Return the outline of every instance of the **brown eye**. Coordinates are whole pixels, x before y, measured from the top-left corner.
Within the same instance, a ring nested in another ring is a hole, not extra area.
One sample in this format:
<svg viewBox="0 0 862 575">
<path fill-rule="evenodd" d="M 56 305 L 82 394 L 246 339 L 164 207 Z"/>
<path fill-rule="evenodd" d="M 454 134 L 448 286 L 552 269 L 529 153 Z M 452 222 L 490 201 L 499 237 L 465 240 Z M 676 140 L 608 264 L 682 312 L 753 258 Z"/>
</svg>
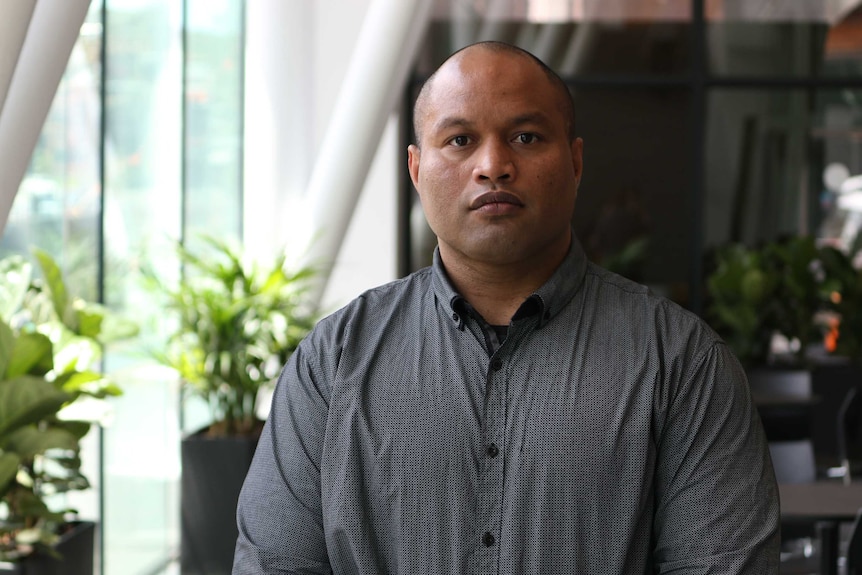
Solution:
<svg viewBox="0 0 862 575">
<path fill-rule="evenodd" d="M 535 134 L 531 133 L 521 133 L 516 136 L 516 142 L 523 144 L 530 144 L 535 142 L 539 139 Z"/>
<path fill-rule="evenodd" d="M 453 137 L 449 142 L 454 146 L 458 147 L 465 146 L 470 142 L 469 137 L 461 135 Z"/>
</svg>

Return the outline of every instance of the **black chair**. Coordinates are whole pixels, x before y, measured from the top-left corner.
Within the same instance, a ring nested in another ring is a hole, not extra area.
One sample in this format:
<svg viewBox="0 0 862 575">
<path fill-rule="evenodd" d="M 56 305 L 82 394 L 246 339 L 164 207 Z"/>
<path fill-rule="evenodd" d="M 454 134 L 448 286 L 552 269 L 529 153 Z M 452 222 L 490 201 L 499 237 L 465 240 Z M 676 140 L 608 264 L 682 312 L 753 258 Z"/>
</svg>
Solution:
<svg viewBox="0 0 862 575">
<path fill-rule="evenodd" d="M 754 396 L 767 439 L 776 479 L 780 483 L 807 483 L 817 480 L 817 470 L 812 432 L 812 405 L 813 394 L 810 373 L 802 371 L 765 368 L 748 372 L 749 386 Z M 782 521 L 781 574 L 786 575 L 809 574 L 818 572 L 819 558 L 815 550 L 816 530 L 814 523 Z"/>
<path fill-rule="evenodd" d="M 770 453 L 777 481 L 781 483 L 803 483 L 812 482 L 817 479 L 817 475 L 813 443 L 811 439 L 798 439 L 783 441 L 769 441 L 769 447 Z"/>
<path fill-rule="evenodd" d="M 847 575 L 862 575 L 862 509 L 857 514 L 852 526 L 848 543 L 846 555 L 846 571 Z"/>
<path fill-rule="evenodd" d="M 842 476 L 846 484 L 862 474 L 862 394 L 857 387 L 853 387 L 847 393 L 838 412 L 837 425 L 837 444 Z"/>
</svg>

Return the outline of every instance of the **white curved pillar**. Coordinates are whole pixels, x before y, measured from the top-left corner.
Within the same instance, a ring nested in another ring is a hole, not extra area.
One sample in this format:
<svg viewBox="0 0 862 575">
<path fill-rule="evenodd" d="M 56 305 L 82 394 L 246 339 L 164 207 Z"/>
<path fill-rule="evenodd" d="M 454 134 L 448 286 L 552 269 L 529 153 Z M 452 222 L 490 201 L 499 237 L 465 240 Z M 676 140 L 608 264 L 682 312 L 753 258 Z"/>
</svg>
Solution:
<svg viewBox="0 0 862 575">
<path fill-rule="evenodd" d="M 0 67 L 0 95 L 6 94 L 0 101 L 0 235 L 2 235 L 15 196 L 25 173 L 53 99 L 90 4 L 90 0 L 53 0 L 25 1 L 14 0 L 8 5 L 4 3 L 4 12 L 0 29 L 0 48 L 13 50 L 9 53 L 4 52 Z"/>
<path fill-rule="evenodd" d="M 315 292 L 318 302 L 322 296 L 340 249 L 387 121 L 403 94 L 408 75 L 424 35 L 432 6 L 432 0 L 374 0 L 369 7 L 331 118 L 313 168 L 306 194 L 310 210 L 312 240 L 305 254 L 305 261 L 321 270 Z"/>
</svg>

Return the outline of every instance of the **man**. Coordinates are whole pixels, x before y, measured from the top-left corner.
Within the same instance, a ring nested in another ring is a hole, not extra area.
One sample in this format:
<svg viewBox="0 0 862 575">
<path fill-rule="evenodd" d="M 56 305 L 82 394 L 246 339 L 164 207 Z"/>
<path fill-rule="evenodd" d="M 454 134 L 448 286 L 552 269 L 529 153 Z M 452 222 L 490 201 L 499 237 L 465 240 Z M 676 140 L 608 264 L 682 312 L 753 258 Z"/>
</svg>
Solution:
<svg viewBox="0 0 862 575">
<path fill-rule="evenodd" d="M 269 418 L 239 501 L 235 575 L 287 573 L 388 574 L 511 574 L 776 573 L 778 557 L 777 490 L 763 433 L 740 365 L 716 335 L 692 314 L 636 284 L 587 262 L 570 224 L 583 167 L 581 139 L 574 136 L 574 107 L 564 83 L 531 54 L 502 43 L 479 43 L 453 54 L 424 85 L 415 107 L 417 144 L 408 149 L 408 169 L 438 243 L 433 267 L 368 292 L 320 323 L 289 361 L 279 379 Z"/>
</svg>

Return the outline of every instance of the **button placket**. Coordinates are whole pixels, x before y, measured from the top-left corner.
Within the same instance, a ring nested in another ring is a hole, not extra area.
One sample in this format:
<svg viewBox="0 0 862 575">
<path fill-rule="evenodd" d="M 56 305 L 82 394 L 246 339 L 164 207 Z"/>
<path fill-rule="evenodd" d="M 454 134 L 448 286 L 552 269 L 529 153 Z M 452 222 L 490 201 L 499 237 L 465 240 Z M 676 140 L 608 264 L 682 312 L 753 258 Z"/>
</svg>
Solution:
<svg viewBox="0 0 862 575">
<path fill-rule="evenodd" d="M 498 571 L 500 548 L 497 540 L 502 519 L 502 505 L 504 478 L 505 394 L 506 396 L 505 363 L 503 358 L 495 354 L 490 359 L 486 376 L 486 395 L 483 432 L 485 458 L 481 466 L 479 496 L 479 525 L 481 529 L 478 542 L 481 550 L 479 554 L 480 572 L 492 573 Z"/>
</svg>

